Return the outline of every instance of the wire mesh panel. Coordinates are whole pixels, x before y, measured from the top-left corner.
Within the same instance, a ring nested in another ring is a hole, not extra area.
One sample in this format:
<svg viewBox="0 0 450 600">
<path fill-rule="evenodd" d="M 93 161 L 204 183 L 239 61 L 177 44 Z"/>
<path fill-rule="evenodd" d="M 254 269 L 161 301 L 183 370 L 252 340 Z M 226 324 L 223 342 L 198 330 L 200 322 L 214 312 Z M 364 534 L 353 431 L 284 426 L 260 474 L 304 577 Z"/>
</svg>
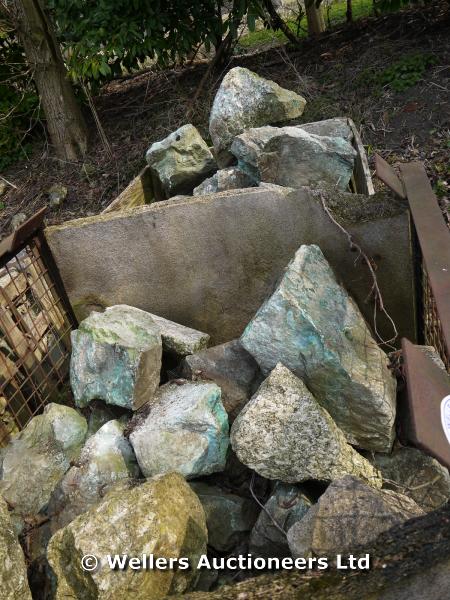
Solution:
<svg viewBox="0 0 450 600">
<path fill-rule="evenodd" d="M 70 351 L 70 332 L 75 322 L 60 282 L 55 275 L 44 237 L 41 230 L 24 242 L 12 257 L 10 252 L 0 258 L 0 447 L 6 445 L 12 436 L 22 429 L 34 415 L 38 414 L 49 401 L 62 401 L 64 389 L 67 385 Z"/>
<path fill-rule="evenodd" d="M 425 266 L 422 264 L 422 304 L 423 312 L 422 316 L 423 336 L 425 344 L 429 346 L 433 346 L 439 354 L 447 370 L 450 372 L 450 361 L 443 333 L 442 325 L 437 310 L 436 303 Z"/>
</svg>

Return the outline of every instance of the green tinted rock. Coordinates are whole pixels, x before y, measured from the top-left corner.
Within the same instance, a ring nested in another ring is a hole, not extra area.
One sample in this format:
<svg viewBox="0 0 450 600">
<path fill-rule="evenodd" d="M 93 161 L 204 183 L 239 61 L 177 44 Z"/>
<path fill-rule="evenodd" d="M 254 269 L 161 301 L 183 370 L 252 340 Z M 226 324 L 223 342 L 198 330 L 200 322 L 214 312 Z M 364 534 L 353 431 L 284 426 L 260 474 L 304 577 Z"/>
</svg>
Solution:
<svg viewBox="0 0 450 600">
<path fill-rule="evenodd" d="M 53 572 L 56 587 L 55 600 L 71 599 L 76 600 L 157 600 L 169 593 L 182 593 L 197 579 L 195 567 L 201 554 L 206 551 L 207 533 L 204 511 L 198 498 L 179 474 L 171 473 L 148 481 L 130 489 L 122 485 L 110 491 L 100 504 L 79 516 L 67 526 L 56 533 L 50 541 L 47 553 L 48 560 Z M 106 555 L 127 554 L 131 557 L 140 557 L 144 553 L 166 558 L 188 557 L 193 568 L 186 570 L 175 569 L 159 570 L 111 570 L 107 563 Z M 95 555 L 99 561 L 99 569 L 89 573 L 82 570 L 79 559 L 86 554 Z"/>
<path fill-rule="evenodd" d="M 160 330 L 149 313 L 126 305 L 117 305 L 106 309 L 103 313 L 94 312 L 80 324 L 78 330 L 71 332 L 72 348 L 70 379 L 76 403 L 80 407 L 86 406 L 91 400 L 100 399 L 110 404 L 135 410 L 151 399 L 159 384 L 160 376 L 162 348 Z"/>
<path fill-rule="evenodd" d="M 6 502 L 0 498 L 0 593 L 2 600 L 31 600 L 31 595 L 27 579 L 27 571 L 23 552 L 18 540 L 11 521 Z"/>
</svg>

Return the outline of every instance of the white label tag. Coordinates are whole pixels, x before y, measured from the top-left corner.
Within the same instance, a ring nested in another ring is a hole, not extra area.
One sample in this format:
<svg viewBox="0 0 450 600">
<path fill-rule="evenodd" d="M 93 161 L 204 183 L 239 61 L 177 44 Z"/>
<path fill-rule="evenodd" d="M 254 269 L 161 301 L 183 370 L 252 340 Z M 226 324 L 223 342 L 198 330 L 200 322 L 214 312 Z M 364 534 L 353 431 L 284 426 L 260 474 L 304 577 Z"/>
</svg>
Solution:
<svg viewBox="0 0 450 600">
<path fill-rule="evenodd" d="M 450 395 L 444 397 L 441 403 L 441 420 L 442 426 L 448 442 L 450 443 Z"/>
</svg>

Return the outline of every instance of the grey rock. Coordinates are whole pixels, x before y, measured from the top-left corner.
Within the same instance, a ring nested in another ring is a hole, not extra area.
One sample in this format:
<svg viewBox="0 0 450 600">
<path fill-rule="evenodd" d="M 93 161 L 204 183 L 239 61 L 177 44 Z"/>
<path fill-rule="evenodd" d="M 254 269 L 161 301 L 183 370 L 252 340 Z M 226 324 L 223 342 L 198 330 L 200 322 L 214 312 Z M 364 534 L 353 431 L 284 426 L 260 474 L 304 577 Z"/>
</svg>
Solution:
<svg viewBox="0 0 450 600">
<path fill-rule="evenodd" d="M 215 97 L 211 111 L 209 129 L 219 167 L 227 166 L 232 158 L 230 150 L 234 137 L 248 129 L 283 122 L 297 118 L 302 114 L 307 101 L 294 92 L 284 89 L 272 81 L 263 78 L 245 68 L 235 67 L 226 74 Z"/>
<path fill-rule="evenodd" d="M 10 224 L 12 231 L 14 231 L 18 229 L 27 219 L 27 215 L 23 212 L 19 212 L 14 215 L 11 220 L 11 224 Z"/>
<path fill-rule="evenodd" d="M 61 206 L 61 205 L 66 197 L 68 192 L 67 188 L 61 184 L 54 184 L 49 188 L 47 192 L 49 199 L 49 204 L 51 208 L 55 208 Z"/>
<path fill-rule="evenodd" d="M 112 409 L 109 405 L 105 405 L 102 401 L 92 401 L 89 405 L 90 414 L 88 418 L 88 437 L 90 437 L 96 433 L 103 425 L 110 421 L 115 419 L 116 415 L 114 414 Z"/>
<path fill-rule="evenodd" d="M 311 555 L 335 557 L 337 553 L 344 552 L 372 541 L 381 533 L 409 519 L 424 514 L 414 501 L 407 497 L 388 490 L 376 490 L 353 477 L 347 476 L 332 482 L 316 504 L 310 508 L 304 518 L 294 524 L 289 530 L 287 536 L 289 546 L 293 557 L 306 557 Z"/>
<path fill-rule="evenodd" d="M 165 193 L 169 196 L 191 192 L 203 179 L 211 174 L 217 168 L 213 156 L 207 145 L 196 128 L 192 124 L 187 124 L 173 132 L 163 140 L 152 144 L 146 154 L 147 163 L 155 170 L 158 175 Z"/>
<path fill-rule="evenodd" d="M 48 513 L 54 515 L 51 522 L 51 532 L 55 532 L 69 523 L 77 516 L 98 503 L 106 493 L 107 489 L 119 481 L 139 476 L 139 470 L 134 453 L 130 444 L 123 434 L 124 425 L 115 419 L 103 425 L 85 444 L 75 465 L 70 468 L 54 492 L 49 502 Z"/>
<path fill-rule="evenodd" d="M 175 383 L 168 383 L 160 388 L 153 404 L 148 407 L 147 414 L 137 415 L 130 425 L 131 433 L 129 438 L 135 452 L 140 467 L 145 477 L 151 477 L 157 474 L 173 471 L 179 472 L 187 478 L 192 478 L 224 470 L 229 442 L 228 431 L 228 420 L 226 412 L 222 405 L 220 389 L 215 383 L 199 382 L 187 382 L 182 385 Z"/>
<path fill-rule="evenodd" d="M 71 332 L 72 348 L 70 379 L 76 405 L 84 408 L 91 400 L 100 399 L 107 403 L 135 410 L 151 399 L 159 384 L 160 378 L 162 347 L 160 330 L 149 313 L 126 305 L 117 305 L 106 309 L 103 313 L 93 312 L 79 326 L 78 330 Z"/>
<path fill-rule="evenodd" d="M 224 491 L 217 487 L 200 482 L 191 482 L 191 487 L 199 498 L 205 512 L 208 535 L 208 545 L 219 551 L 229 551 L 248 535 L 256 520 L 260 509 L 254 501 Z"/>
<path fill-rule="evenodd" d="M 208 334 L 185 326 L 159 316 L 151 314 L 151 316 L 160 330 L 163 350 L 180 358 L 199 351 L 207 347 L 210 337 Z"/>
<path fill-rule="evenodd" d="M 353 142 L 353 133 L 351 127 L 349 126 L 348 119 L 344 117 L 339 117 L 320 121 L 303 124 L 296 126 L 308 133 L 320 136 L 343 138 L 349 142 Z"/>
<path fill-rule="evenodd" d="M 343 287 L 339 285 L 331 268 L 318 247 L 304 245 L 296 252 L 273 295 L 262 305 L 241 336 L 241 343 L 256 359 L 264 373 L 268 373 L 280 361 L 303 380 L 319 402 L 330 414 L 345 434 L 348 442 L 371 451 L 389 452 L 394 439 L 394 425 L 396 410 L 396 381 L 387 366 L 387 358 L 375 341 L 358 308 Z"/>
<path fill-rule="evenodd" d="M 445 504 L 450 498 L 450 478 L 449 471 L 435 459 L 416 448 L 404 447 L 393 450 L 391 455 L 375 454 L 374 459 L 374 464 L 381 472 L 384 482 L 384 487 L 401 493 L 411 498 L 425 511 L 433 510 Z"/>
<path fill-rule="evenodd" d="M 1 596 L 2 600 L 31 600 L 31 593 L 28 585 L 27 576 L 27 570 L 23 552 L 19 542 L 11 520 L 6 502 L 0 497 L 0 582 Z"/>
<path fill-rule="evenodd" d="M 46 507 L 52 493 L 70 466 L 70 462 L 77 459 L 87 434 L 87 424 L 85 418 L 72 408 L 52 403 L 46 406 L 42 415 L 35 416 L 20 434 L 7 447 L 4 455 L 2 479 L 0 483 L 0 492 L 3 497 L 13 508 L 14 515 L 20 518 L 35 515 Z"/>
<path fill-rule="evenodd" d="M 320 406 L 303 382 L 282 364 L 278 364 L 238 416 L 231 428 L 231 444 L 240 461 L 264 477 L 288 483 L 294 483 L 309 480 L 330 481 L 350 473 L 360 477 L 375 486 L 381 486 L 381 480 L 372 465 L 351 447 L 326 410 Z"/>
<path fill-rule="evenodd" d="M 303 518 L 311 506 L 311 502 L 303 493 L 301 487 L 293 485 L 278 483 L 253 527 L 250 538 L 249 550 L 253 555 L 263 557 L 290 557 L 290 552 L 286 536 L 287 532 L 295 523 Z"/>
<path fill-rule="evenodd" d="M 224 191 L 251 187 L 255 186 L 255 181 L 245 173 L 236 167 L 229 167 L 218 171 L 211 177 L 202 182 L 202 183 L 193 190 L 193 196 L 204 195 Z"/>
<path fill-rule="evenodd" d="M 204 512 L 198 498 L 179 474 L 171 473 L 127 489 L 123 484 L 112 489 L 98 505 L 80 515 L 64 528 L 59 530 L 50 540 L 47 557 L 54 574 L 56 584 L 55 599 L 104 600 L 122 599 L 145 600 L 163 598 L 170 594 L 183 593 L 196 579 L 196 565 L 200 557 L 206 550 L 207 533 Z M 192 567 L 188 569 L 167 568 L 163 570 L 153 568 L 114 570 L 108 566 L 107 556 L 116 554 L 141 557 L 153 553 L 162 558 L 188 557 Z M 98 568 L 90 572 L 83 571 L 80 558 L 87 554 L 97 556 Z"/>
<path fill-rule="evenodd" d="M 280 128 L 267 126 L 247 130 L 234 139 L 231 150 L 238 161 L 238 167 L 257 182 L 261 181 L 296 188 L 304 185 L 313 188 L 331 188 L 346 190 L 354 168 L 356 153 L 352 145 L 347 139 L 340 137 L 323 136 L 308 132 L 302 127 L 291 126 Z"/>
<path fill-rule="evenodd" d="M 221 389 L 221 397 L 223 405 L 228 414 L 230 422 L 234 420 L 237 415 L 249 399 L 254 390 L 255 385 L 259 380 L 260 373 L 258 365 L 251 355 L 244 349 L 238 339 L 210 348 L 186 357 L 181 366 L 181 375 L 189 379 L 212 379 Z"/>
</svg>

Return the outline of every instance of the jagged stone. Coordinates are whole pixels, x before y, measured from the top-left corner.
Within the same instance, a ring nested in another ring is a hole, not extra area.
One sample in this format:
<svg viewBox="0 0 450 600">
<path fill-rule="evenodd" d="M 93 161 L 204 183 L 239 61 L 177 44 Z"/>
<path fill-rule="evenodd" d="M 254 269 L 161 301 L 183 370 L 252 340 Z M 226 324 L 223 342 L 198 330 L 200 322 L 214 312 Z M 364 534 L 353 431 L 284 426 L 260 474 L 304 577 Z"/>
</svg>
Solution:
<svg viewBox="0 0 450 600">
<path fill-rule="evenodd" d="M 214 158 L 207 145 L 196 128 L 192 124 L 187 124 L 173 132 L 163 140 L 152 144 L 146 154 L 147 163 L 155 170 L 167 195 L 171 196 L 190 192 L 206 177 L 216 169 Z"/>
<path fill-rule="evenodd" d="M 409 496 L 425 511 L 433 510 L 445 504 L 450 498 L 450 478 L 449 471 L 435 459 L 416 448 L 404 447 L 393 450 L 391 455 L 376 454 L 373 461 L 375 466 L 381 471 L 385 487 Z"/>
<path fill-rule="evenodd" d="M 170 593 L 181 593 L 196 579 L 196 563 L 206 550 L 207 534 L 204 512 L 199 500 L 179 474 L 169 473 L 127 490 L 122 484 L 117 490 L 113 488 L 97 506 L 82 514 L 54 535 L 50 541 L 47 553 L 49 563 L 53 571 L 56 587 L 55 600 L 70 598 L 79 599 L 114 600 L 130 598 L 134 600 L 156 600 Z M 192 569 L 165 568 L 167 570 L 147 569 L 135 570 L 131 568 L 115 571 L 108 566 L 107 556 L 116 554 L 137 557 L 153 554 L 158 558 L 173 558 L 186 557 L 191 561 Z M 86 554 L 95 556 L 99 561 L 98 568 L 89 572 L 82 570 L 80 558 Z"/>
<path fill-rule="evenodd" d="M 151 314 L 151 316 L 160 330 L 162 341 L 162 346 L 164 351 L 181 358 L 199 351 L 207 347 L 210 337 L 208 334 L 174 322 L 159 316 Z"/>
<path fill-rule="evenodd" d="M 2 600 L 31 600 L 31 593 L 28 585 L 27 576 L 27 570 L 23 552 L 15 532 L 14 527 L 9 514 L 6 502 L 0 497 L 0 582 L 1 596 Z"/>
<path fill-rule="evenodd" d="M 286 536 L 287 532 L 295 523 L 303 518 L 311 505 L 310 500 L 303 494 L 302 489 L 298 486 L 278 483 L 253 527 L 250 538 L 249 550 L 253 555 L 263 557 L 284 557 L 291 556 Z"/>
<path fill-rule="evenodd" d="M 46 507 L 52 493 L 70 466 L 70 462 L 77 459 L 87 434 L 87 423 L 84 417 L 71 407 L 51 403 L 46 406 L 42 415 L 35 416 L 20 434 L 6 448 L 3 459 L 2 480 L 0 484 L 0 493 L 13 508 L 13 514 L 18 517 L 34 516 Z"/>
<path fill-rule="evenodd" d="M 336 425 L 327 411 L 321 407 L 302 381 L 281 364 L 278 364 L 238 416 L 231 429 L 231 444 L 240 461 L 264 477 L 288 483 L 294 483 L 309 480 L 330 481 L 348 474 L 356 475 L 374 486 L 382 486 L 377 472 L 368 461 L 355 451 L 346 441 L 343 433 Z"/>
<path fill-rule="evenodd" d="M 138 415 L 130 425 L 131 433 L 129 438 L 135 452 L 140 468 L 146 477 L 175 470 L 188 478 L 210 474 L 224 469 L 229 442 L 227 414 L 222 404 L 220 389 L 215 383 L 199 382 L 187 382 L 182 385 L 170 382 L 159 389 L 154 402 L 148 409 L 146 414 Z"/>
<path fill-rule="evenodd" d="M 396 410 L 396 381 L 387 366 L 388 360 L 373 338 L 358 308 L 343 287 L 339 285 L 332 270 L 318 246 L 302 245 L 289 264 L 276 290 L 260 308 L 241 336 L 241 343 L 257 361 L 266 375 L 280 361 L 304 381 L 315 397 L 330 414 L 345 434 L 349 443 L 372 451 L 390 452 L 394 437 L 394 425 Z"/>
<path fill-rule="evenodd" d="M 54 516 L 51 521 L 51 531 L 55 532 L 69 523 L 77 516 L 98 503 L 106 493 L 107 489 L 119 481 L 139 476 L 139 470 L 134 453 L 130 444 L 123 434 L 124 424 L 116 420 L 112 420 L 103 425 L 85 444 L 75 465 L 70 468 L 54 492 L 49 502 L 48 513 Z"/>
<path fill-rule="evenodd" d="M 306 102 L 304 98 L 289 90 L 284 89 L 274 82 L 263 78 L 245 68 L 235 67 L 226 74 L 215 97 L 211 111 L 209 129 L 219 166 L 226 166 L 232 159 L 230 148 L 234 137 L 249 128 L 273 124 L 297 118 L 302 115 Z"/>
<path fill-rule="evenodd" d="M 252 500 L 228 493 L 217 487 L 201 482 L 192 482 L 191 487 L 199 498 L 205 511 L 206 521 L 208 532 L 208 545 L 220 552 L 229 551 L 238 543 L 249 534 L 257 518 L 260 509 Z"/>
<path fill-rule="evenodd" d="M 287 535 L 288 543 L 293 557 L 322 556 L 335 557 L 337 553 L 342 553 L 356 547 L 370 542 L 383 532 L 406 520 L 424 513 L 412 499 L 388 490 L 376 490 L 354 477 L 347 476 L 332 482 L 316 504 L 310 508 L 304 517 L 290 528 Z"/>
<path fill-rule="evenodd" d="M 94 312 L 80 324 L 78 329 L 71 333 L 72 347 L 70 378 L 72 389 L 77 406 L 84 407 L 92 400 L 100 399 L 110 404 L 135 410 L 151 399 L 159 384 L 160 376 L 162 348 L 160 330 L 149 313 L 126 305 L 117 305 L 106 309 L 103 313 Z"/>
<path fill-rule="evenodd" d="M 258 183 L 262 181 L 288 187 L 308 186 L 314 188 L 333 188 L 346 191 L 354 168 L 356 153 L 351 143 L 343 137 L 322 136 L 309 132 L 301 127 L 291 126 L 280 128 L 267 126 L 247 130 L 235 138 L 231 147 L 231 151 L 238 161 L 239 168 Z"/>
<path fill-rule="evenodd" d="M 201 378 L 213 380 L 221 389 L 221 400 L 231 423 L 237 415 L 253 393 L 255 385 L 259 380 L 260 374 L 259 368 L 255 360 L 242 346 L 238 339 L 233 341 L 206 349 L 186 357 L 181 365 L 181 375 L 189 379 Z"/>
<path fill-rule="evenodd" d="M 194 196 L 203 195 L 224 191 L 252 187 L 255 185 L 255 181 L 245 173 L 236 167 L 231 167 L 219 170 L 212 176 L 204 181 L 192 191 Z"/>
</svg>

